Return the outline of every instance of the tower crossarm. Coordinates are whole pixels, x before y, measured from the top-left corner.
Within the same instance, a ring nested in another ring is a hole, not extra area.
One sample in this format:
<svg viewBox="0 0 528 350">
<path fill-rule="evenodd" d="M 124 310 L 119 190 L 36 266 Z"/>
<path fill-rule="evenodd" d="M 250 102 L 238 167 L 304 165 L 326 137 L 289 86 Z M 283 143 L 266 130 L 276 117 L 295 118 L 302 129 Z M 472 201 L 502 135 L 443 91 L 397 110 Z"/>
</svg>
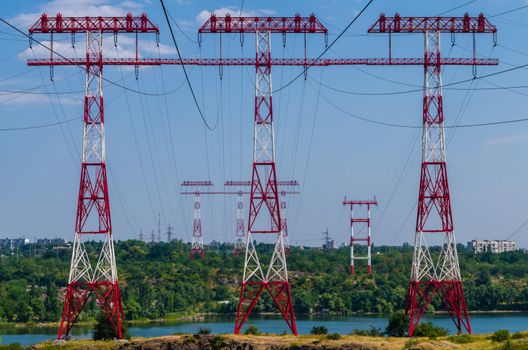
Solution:
<svg viewBox="0 0 528 350">
<path fill-rule="evenodd" d="M 233 17 L 228 14 L 224 17 L 218 17 L 212 14 L 208 20 L 199 28 L 198 33 L 253 33 L 258 32 L 285 33 L 320 33 L 327 34 L 328 30 L 321 23 L 313 14 L 307 17 L 302 17 L 298 14 L 292 17 Z"/>
<path fill-rule="evenodd" d="M 482 13 L 476 17 L 470 17 L 467 13 L 461 17 L 401 17 L 397 12 L 394 17 L 387 17 L 382 13 L 379 18 L 368 30 L 369 33 L 407 33 L 426 32 L 463 33 L 496 33 L 497 29 L 488 20 Z"/>
<path fill-rule="evenodd" d="M 29 33 L 77 33 L 89 31 L 108 33 L 117 33 L 121 32 L 128 33 L 136 32 L 149 33 L 159 33 L 159 28 L 149 20 L 146 14 L 139 16 L 133 16 L 130 13 L 123 17 L 104 17 L 100 16 L 94 17 L 86 16 L 70 17 L 66 17 L 59 13 L 54 17 L 49 17 L 45 12 L 29 29 Z"/>
</svg>

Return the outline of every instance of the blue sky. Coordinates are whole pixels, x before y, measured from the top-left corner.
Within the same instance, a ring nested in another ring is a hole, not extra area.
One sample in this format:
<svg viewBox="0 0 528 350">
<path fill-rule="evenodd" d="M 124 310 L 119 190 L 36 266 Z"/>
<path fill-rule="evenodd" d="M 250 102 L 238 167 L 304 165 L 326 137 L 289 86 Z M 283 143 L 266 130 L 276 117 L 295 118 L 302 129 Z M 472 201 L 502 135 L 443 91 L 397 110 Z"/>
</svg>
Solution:
<svg viewBox="0 0 528 350">
<path fill-rule="evenodd" d="M 362 95 L 337 92 L 331 88 L 357 93 L 394 92 L 420 89 L 424 70 L 419 67 L 347 67 L 311 68 L 308 80 L 300 79 L 274 96 L 278 177 L 300 181 L 302 194 L 288 199 L 288 215 L 291 242 L 319 246 L 325 227 L 339 243 L 347 240 L 347 212 L 341 204 L 344 195 L 357 198 L 377 197 L 381 206 L 372 212 L 374 244 L 399 244 L 413 241 L 420 162 L 420 130 L 384 127 L 352 118 L 328 103 L 365 118 L 394 123 L 417 125 L 421 122 L 421 92 L 387 95 Z M 139 95 L 114 86 L 105 86 L 107 152 L 113 226 L 116 240 L 137 237 L 141 228 L 147 237 L 157 226 L 157 215 L 161 212 L 162 232 L 170 222 L 179 238 L 190 239 L 193 199 L 180 196 L 178 184 L 183 180 L 211 179 L 219 191 L 226 179 L 250 179 L 254 71 L 250 68 L 225 68 L 223 81 L 219 79 L 218 69 L 189 67 L 191 81 L 209 124 L 219 124 L 214 131 L 206 131 L 193 104 L 180 67 L 142 68 L 137 82 L 131 68 L 105 67 L 105 78 L 148 92 L 172 91 L 165 97 Z M 526 220 L 528 209 L 527 122 L 501 126 L 448 130 L 447 158 L 457 240 L 463 243 L 473 238 L 503 239 L 518 231 L 513 237 L 523 247 L 528 247 Z M 0 237 L 73 237 L 79 174 L 82 123 L 80 119 L 57 126 L 23 131 L 0 131 Z M 47 53 L 36 47 L 29 51 L 27 40 L 1 23 L 0 129 L 46 124 L 82 116 L 83 74 L 77 67 L 55 68 L 55 82 L 49 81 L 49 68 L 28 68 L 25 63 L 27 57 L 42 57 Z M 482 12 L 490 16 L 525 5 L 526 1 L 375 1 L 328 53 L 326 57 L 386 57 L 388 37 L 364 34 L 381 12 L 391 15 L 398 11 L 405 16 L 435 15 L 462 5 L 448 15 L 478 14 Z M 526 89 L 466 90 L 472 88 L 524 85 L 528 75 L 525 68 L 444 89 L 444 112 L 447 125 L 525 118 Z M 142 57 L 176 56 L 158 0 L 113 1 L 109 0 L 3 2 L 1 15 L 25 31 L 44 10 L 53 16 L 59 10 L 65 15 L 123 15 L 130 11 L 137 14 L 145 11 L 162 32 L 159 54 L 152 37 L 146 36 L 141 41 Z M 205 37 L 201 50 L 195 42 L 197 29 L 208 13 L 240 12 L 241 1 L 166 0 L 169 11 L 181 29 L 173 28 L 184 57 L 218 57 L 219 42 L 216 36 Z M 525 20 L 528 8 L 491 18 L 498 29 L 498 45 L 493 47 L 491 35 L 477 37 L 477 51 L 482 57 L 499 57 L 501 66 L 477 69 L 481 75 L 528 63 Z M 331 41 L 366 2 L 362 1 L 245 1 L 242 13 L 249 15 L 307 15 L 312 12 L 329 28 Z M 234 241 L 236 197 L 203 198 L 203 226 L 206 240 Z M 393 37 L 394 57 L 423 57 L 422 35 L 401 35 Z M 470 57 L 471 36 L 458 35 L 452 48 L 449 36 L 443 36 L 442 55 L 453 57 Z M 247 36 L 245 46 L 241 49 L 238 36 L 224 36 L 224 56 L 253 57 L 254 41 Z M 302 56 L 302 37 L 288 36 L 285 50 L 279 36 L 274 37 L 273 56 L 296 57 Z M 446 67 L 443 76 L 444 84 L 472 77 L 471 67 Z M 273 85 L 276 90 L 301 71 L 297 68 L 273 68 Z M 82 55 L 83 45 L 78 43 L 75 51 L 70 48 L 68 36 L 62 37 L 56 47 L 67 56 Z M 323 37 L 308 38 L 308 54 L 315 58 L 324 48 Z M 119 36 L 119 57 L 132 55 L 132 37 Z M 12 94 L 5 91 L 31 89 L 37 93 L 71 92 L 66 94 Z M 115 55 L 112 38 L 108 38 L 109 55 Z"/>
</svg>

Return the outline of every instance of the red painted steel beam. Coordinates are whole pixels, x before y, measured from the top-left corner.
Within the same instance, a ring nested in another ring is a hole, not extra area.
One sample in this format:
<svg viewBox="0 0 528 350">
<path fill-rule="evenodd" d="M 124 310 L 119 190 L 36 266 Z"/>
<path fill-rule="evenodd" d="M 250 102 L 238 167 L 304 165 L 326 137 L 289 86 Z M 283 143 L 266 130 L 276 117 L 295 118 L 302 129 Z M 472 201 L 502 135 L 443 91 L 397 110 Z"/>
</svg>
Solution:
<svg viewBox="0 0 528 350">
<path fill-rule="evenodd" d="M 159 28 L 148 19 L 146 13 L 136 18 L 129 13 L 124 17 L 91 17 L 87 16 L 71 17 L 64 17 L 59 12 L 56 17 L 49 17 L 44 13 L 29 29 L 29 33 L 77 33 L 89 31 L 94 31 L 106 33 L 117 33 L 121 32 L 126 33 L 136 32 L 149 33 L 159 33 Z"/>
<path fill-rule="evenodd" d="M 378 205 L 378 203 L 376 199 L 372 200 L 348 200 L 345 198 L 343 202 L 343 205 Z"/>
<path fill-rule="evenodd" d="M 194 58 L 181 60 L 177 59 L 139 58 L 103 58 L 103 65 L 123 65 L 146 66 L 171 65 L 180 65 L 182 64 L 194 66 L 255 66 L 255 58 L 230 58 L 218 59 Z M 424 66 L 424 58 L 353 58 L 331 59 L 322 59 L 318 60 L 312 59 L 292 58 L 294 59 L 270 59 L 273 66 L 329 66 L 352 65 L 368 65 L 373 66 L 380 65 L 395 65 Z M 52 59 L 46 58 L 44 59 L 28 59 L 27 66 L 62 66 L 85 65 L 87 61 L 83 58 L 56 58 Z M 489 66 L 498 65 L 498 59 L 486 58 L 479 59 L 469 58 L 441 58 L 439 62 L 443 65 L 470 65 Z"/>
<path fill-rule="evenodd" d="M 211 181 L 205 180 L 207 181 L 183 181 L 181 185 L 182 186 L 213 186 L 213 184 Z"/>
<path fill-rule="evenodd" d="M 251 181 L 226 181 L 224 185 L 225 186 L 249 186 L 251 185 Z M 298 181 L 294 180 L 280 180 L 276 183 L 280 186 L 297 186 L 299 185 Z"/>
<path fill-rule="evenodd" d="M 212 13 L 210 18 L 199 28 L 198 33 L 250 33 L 258 31 L 268 31 L 272 33 L 327 33 L 328 31 L 312 13 L 309 17 L 302 17 L 298 14 L 293 17 L 233 17 L 228 14 L 224 17 L 218 17 Z"/>
<path fill-rule="evenodd" d="M 488 21 L 482 13 L 477 17 L 470 17 L 467 13 L 462 17 L 401 17 L 397 12 L 394 17 L 387 17 L 382 13 L 379 18 L 368 30 L 369 33 L 405 33 L 426 32 L 465 33 L 496 33 L 497 28 Z"/>
</svg>

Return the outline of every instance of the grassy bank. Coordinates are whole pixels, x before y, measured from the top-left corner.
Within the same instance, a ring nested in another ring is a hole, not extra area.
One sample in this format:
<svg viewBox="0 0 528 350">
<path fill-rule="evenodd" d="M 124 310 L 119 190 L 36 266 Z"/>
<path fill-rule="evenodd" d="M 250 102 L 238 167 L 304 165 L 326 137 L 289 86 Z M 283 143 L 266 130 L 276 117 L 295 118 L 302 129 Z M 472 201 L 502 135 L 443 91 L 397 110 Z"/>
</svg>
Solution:
<svg viewBox="0 0 528 350">
<path fill-rule="evenodd" d="M 426 338 L 412 338 L 374 337 L 351 335 L 344 336 L 328 335 L 317 336 L 313 335 L 294 336 L 290 335 L 233 335 L 229 334 L 223 335 L 177 335 L 155 338 L 134 338 L 127 344 L 113 341 L 101 342 L 86 340 L 72 341 L 62 345 L 58 345 L 52 342 L 47 342 L 36 345 L 34 349 L 42 350 L 61 349 L 67 350 L 86 349 L 165 349 L 169 348 L 204 349 L 235 349 L 240 348 L 265 349 L 272 347 L 276 349 L 303 349 L 307 350 L 316 349 L 383 349 L 387 350 L 398 349 L 428 349 L 432 350 L 439 349 L 528 349 L 528 332 L 513 333 L 507 337 L 499 338 L 492 334 L 468 336 L 469 335 L 441 337 L 432 339 Z"/>
</svg>

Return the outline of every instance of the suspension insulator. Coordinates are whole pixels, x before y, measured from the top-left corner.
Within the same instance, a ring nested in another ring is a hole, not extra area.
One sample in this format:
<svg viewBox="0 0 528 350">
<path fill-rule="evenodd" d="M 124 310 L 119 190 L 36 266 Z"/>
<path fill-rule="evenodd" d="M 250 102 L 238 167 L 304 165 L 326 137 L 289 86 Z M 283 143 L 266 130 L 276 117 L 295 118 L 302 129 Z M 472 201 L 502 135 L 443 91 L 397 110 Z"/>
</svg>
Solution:
<svg viewBox="0 0 528 350">
<path fill-rule="evenodd" d="M 51 65 L 49 66 L 50 70 L 50 80 L 53 81 L 54 81 L 54 66 Z"/>
<path fill-rule="evenodd" d="M 71 44 L 72 48 L 75 48 L 76 40 L 75 33 L 71 33 Z"/>
<path fill-rule="evenodd" d="M 240 34 L 240 42 L 242 48 L 244 44 L 244 34 L 242 31 Z"/>
<path fill-rule="evenodd" d="M 283 47 L 286 47 L 286 33 L 282 33 L 282 39 Z"/>
<path fill-rule="evenodd" d="M 114 37 L 113 35 L 114 39 L 114 47 L 117 47 L 118 39 L 118 37 L 117 32 L 114 32 Z"/>
<path fill-rule="evenodd" d="M 31 32 L 28 37 L 29 37 L 29 48 L 32 49 L 33 39 L 33 35 Z"/>
<path fill-rule="evenodd" d="M 140 66 L 136 65 L 134 67 L 135 73 L 135 77 L 137 81 L 139 77 L 139 67 Z"/>
</svg>

